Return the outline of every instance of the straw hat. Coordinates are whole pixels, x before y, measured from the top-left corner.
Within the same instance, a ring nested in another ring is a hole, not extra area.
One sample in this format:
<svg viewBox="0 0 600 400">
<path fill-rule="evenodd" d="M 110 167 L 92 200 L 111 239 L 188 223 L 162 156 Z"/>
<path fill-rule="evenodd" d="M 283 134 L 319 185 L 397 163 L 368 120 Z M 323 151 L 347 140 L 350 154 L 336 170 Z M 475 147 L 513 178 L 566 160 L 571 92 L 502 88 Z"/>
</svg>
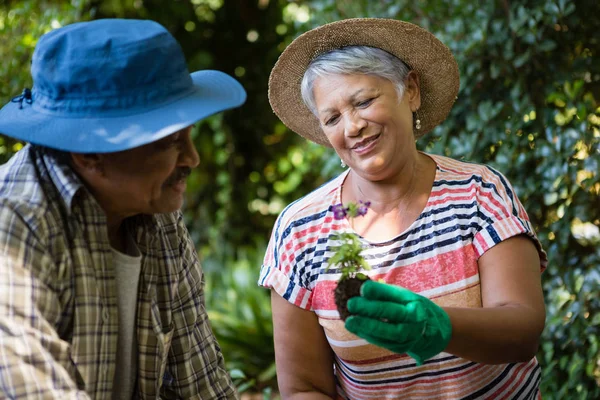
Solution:
<svg viewBox="0 0 600 400">
<path fill-rule="evenodd" d="M 416 25 L 406 22 L 390 19 L 368 18 L 356 18 L 343 20 L 327 24 L 306 32 L 295 39 L 281 54 L 271 73 L 269 81 L 269 99 L 272 109 L 287 127 L 304 137 L 321 145 L 331 146 L 321 129 L 317 119 L 303 102 L 301 94 L 301 81 L 310 62 L 320 54 L 345 46 L 360 45 L 380 48 L 398 57 L 419 75 L 421 90 L 421 107 L 418 112 L 422 128 L 414 133 L 417 138 L 431 130 L 446 118 L 457 96 L 459 85 L 459 74 L 457 64 L 449 49 L 431 33 Z"/>
</svg>

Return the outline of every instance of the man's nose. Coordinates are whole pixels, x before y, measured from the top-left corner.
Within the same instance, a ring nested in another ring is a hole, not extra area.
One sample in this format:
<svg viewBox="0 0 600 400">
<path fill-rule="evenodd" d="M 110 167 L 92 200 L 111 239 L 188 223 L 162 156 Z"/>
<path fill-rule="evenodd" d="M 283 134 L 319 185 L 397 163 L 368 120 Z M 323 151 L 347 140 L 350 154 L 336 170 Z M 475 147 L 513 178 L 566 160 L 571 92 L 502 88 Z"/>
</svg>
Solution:
<svg viewBox="0 0 600 400">
<path fill-rule="evenodd" d="M 191 168 L 195 168 L 199 165 L 200 159 L 199 155 L 194 145 L 191 135 L 191 130 L 185 133 L 184 144 L 179 159 L 179 166 L 183 166 Z"/>
</svg>

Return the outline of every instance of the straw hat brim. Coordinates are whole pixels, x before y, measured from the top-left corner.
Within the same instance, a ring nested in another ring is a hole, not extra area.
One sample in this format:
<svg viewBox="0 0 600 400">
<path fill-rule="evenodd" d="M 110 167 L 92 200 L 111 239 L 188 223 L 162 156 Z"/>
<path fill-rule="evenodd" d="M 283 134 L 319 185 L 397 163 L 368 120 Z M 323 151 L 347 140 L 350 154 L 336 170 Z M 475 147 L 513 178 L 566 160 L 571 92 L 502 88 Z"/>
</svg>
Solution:
<svg viewBox="0 0 600 400">
<path fill-rule="evenodd" d="M 305 72 L 311 61 L 319 55 L 328 51 L 346 46 L 361 45 L 379 48 L 396 56 L 418 74 L 421 88 L 421 106 L 418 112 L 422 128 L 414 133 L 417 138 L 428 132 L 445 120 L 457 96 L 459 88 L 459 75 L 458 66 L 450 50 L 431 33 L 420 27 L 411 23 L 391 19 L 369 18 L 356 18 L 343 20 L 327 24 L 311 30 L 299 36 L 283 51 L 270 74 L 268 95 L 271 106 L 274 112 L 287 127 L 304 137 L 319 144 L 332 147 L 322 131 L 317 119 L 303 102 L 301 92 L 301 82 Z"/>
</svg>

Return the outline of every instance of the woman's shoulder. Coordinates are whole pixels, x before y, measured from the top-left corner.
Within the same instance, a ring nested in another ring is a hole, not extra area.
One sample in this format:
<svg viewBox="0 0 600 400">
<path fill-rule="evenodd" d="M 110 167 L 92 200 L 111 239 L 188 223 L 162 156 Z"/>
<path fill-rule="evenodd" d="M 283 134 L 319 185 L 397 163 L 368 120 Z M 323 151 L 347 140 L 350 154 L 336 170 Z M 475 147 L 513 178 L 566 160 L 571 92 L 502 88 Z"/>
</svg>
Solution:
<svg viewBox="0 0 600 400">
<path fill-rule="evenodd" d="M 459 181 L 468 180 L 478 182 L 481 184 L 507 185 L 508 181 L 502 173 L 494 168 L 486 164 L 472 162 L 454 159 L 449 157 L 432 154 L 426 154 L 436 162 L 438 173 L 438 179 L 446 181 L 453 180 Z"/>
<path fill-rule="evenodd" d="M 457 160 L 445 156 L 432 155 L 431 157 L 436 161 L 438 169 L 431 196 L 440 195 L 448 202 L 455 201 L 457 197 L 468 195 L 469 199 L 475 200 L 482 204 L 491 204 L 514 212 L 521 207 L 516 191 L 507 178 L 499 171 L 489 165 Z"/>
</svg>

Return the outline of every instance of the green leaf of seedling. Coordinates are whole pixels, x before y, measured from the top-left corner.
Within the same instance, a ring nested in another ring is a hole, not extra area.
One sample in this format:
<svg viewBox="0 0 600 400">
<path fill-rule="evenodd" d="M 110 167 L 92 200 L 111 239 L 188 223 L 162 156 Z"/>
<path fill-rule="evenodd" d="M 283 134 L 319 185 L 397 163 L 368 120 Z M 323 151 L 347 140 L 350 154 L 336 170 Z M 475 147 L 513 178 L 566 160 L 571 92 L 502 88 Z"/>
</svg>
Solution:
<svg viewBox="0 0 600 400">
<path fill-rule="evenodd" d="M 360 261 L 362 268 L 366 270 L 370 270 L 371 268 L 369 264 L 368 264 L 364 258 L 361 258 Z"/>
<path fill-rule="evenodd" d="M 327 269 L 328 269 L 338 264 L 342 261 L 343 254 L 341 252 L 337 252 L 328 260 L 328 264 Z"/>
<path fill-rule="evenodd" d="M 352 232 L 343 232 L 330 235 L 332 239 L 340 243 L 339 245 L 330 247 L 330 250 L 334 252 L 333 256 L 328 261 L 327 270 L 333 266 L 340 265 L 339 269 L 341 274 L 340 281 L 356 275 L 361 268 L 367 270 L 371 269 L 369 265 L 362 256 L 363 247 L 359 236 Z M 351 202 L 346 205 L 348 217 L 352 218 L 364 215 L 370 202 L 360 202 L 361 205 Z"/>
<path fill-rule="evenodd" d="M 357 273 L 356 276 L 357 279 L 362 280 L 364 281 L 368 279 L 368 276 L 362 273 Z"/>
</svg>

